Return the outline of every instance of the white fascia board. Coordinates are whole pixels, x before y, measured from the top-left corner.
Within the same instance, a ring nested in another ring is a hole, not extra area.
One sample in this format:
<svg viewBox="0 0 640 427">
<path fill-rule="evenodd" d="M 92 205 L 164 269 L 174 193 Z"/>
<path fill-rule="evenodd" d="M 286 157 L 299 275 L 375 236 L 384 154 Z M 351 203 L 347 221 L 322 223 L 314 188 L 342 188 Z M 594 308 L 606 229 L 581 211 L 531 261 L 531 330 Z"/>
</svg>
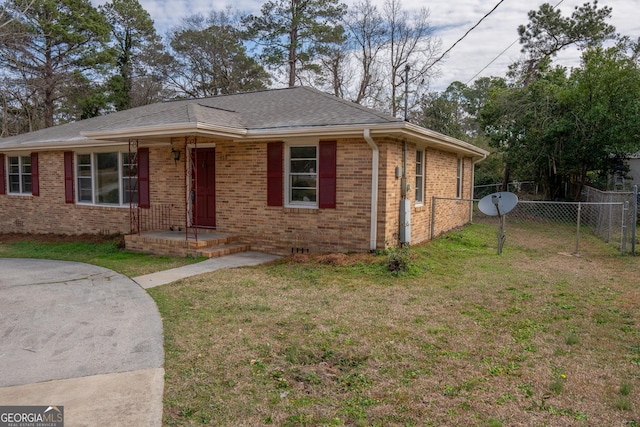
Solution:
<svg viewBox="0 0 640 427">
<path fill-rule="evenodd" d="M 94 139 L 105 139 L 109 140 L 125 138 L 165 137 L 199 134 L 221 137 L 230 137 L 234 138 L 246 134 L 247 130 L 198 122 L 196 123 L 184 123 L 124 128 L 115 130 L 83 132 L 82 135 Z"/>
<path fill-rule="evenodd" d="M 87 148 L 107 146 L 120 146 L 127 145 L 127 142 L 117 141 L 96 140 L 84 138 L 79 139 L 77 138 L 72 140 L 58 141 L 40 141 L 24 143 L 10 147 L 2 147 L 0 144 L 0 152 L 23 152 L 46 151 L 58 151 L 66 149 Z"/>
<path fill-rule="evenodd" d="M 394 122 L 396 123 L 373 124 L 364 124 L 318 127 L 291 128 L 287 129 L 280 128 L 249 130 L 244 137 L 234 139 L 238 141 L 247 140 L 267 140 L 299 138 L 309 137 L 311 135 L 318 138 L 329 137 L 348 137 L 357 136 L 362 137 L 364 129 L 369 129 L 370 135 L 382 137 L 387 136 L 412 139 L 424 142 L 427 146 L 441 149 L 447 151 L 469 155 L 473 157 L 485 158 L 489 153 L 485 150 L 468 143 L 407 122 Z"/>
<path fill-rule="evenodd" d="M 413 135 L 421 140 L 426 142 L 428 146 L 439 148 L 448 151 L 467 154 L 476 157 L 486 158 L 490 153 L 483 149 L 461 140 L 409 123 L 406 123 L 406 131 L 409 135 Z"/>
</svg>

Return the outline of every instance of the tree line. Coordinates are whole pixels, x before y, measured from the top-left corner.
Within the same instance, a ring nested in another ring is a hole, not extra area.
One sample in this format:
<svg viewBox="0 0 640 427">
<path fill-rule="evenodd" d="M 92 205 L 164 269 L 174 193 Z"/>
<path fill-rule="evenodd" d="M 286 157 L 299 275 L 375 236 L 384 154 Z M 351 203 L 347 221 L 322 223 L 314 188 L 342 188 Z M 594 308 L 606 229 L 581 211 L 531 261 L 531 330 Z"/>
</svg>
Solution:
<svg viewBox="0 0 640 427">
<path fill-rule="evenodd" d="M 501 183 L 505 191 L 509 181 L 532 181 L 541 184 L 545 198 L 555 200 L 579 197 L 583 186 L 587 184 L 605 189 L 610 188 L 614 177 L 626 177 L 628 170 L 626 159 L 640 153 L 640 41 L 617 33 L 615 28 L 607 22 L 611 16 L 611 7 L 599 7 L 595 1 L 575 7 L 570 16 L 563 16 L 559 10 L 546 3 L 528 13 L 529 22 L 517 28 L 523 56 L 511 65 L 505 76 L 479 78 L 469 85 L 454 81 L 444 92 L 430 93 L 423 97 L 413 119 L 426 127 L 484 146 L 492 151 L 489 160 L 481 163 L 476 174 L 476 185 Z M 577 47 L 581 54 L 580 65 L 570 68 L 555 63 L 557 55 L 568 47 Z"/>
<path fill-rule="evenodd" d="M 429 22 L 429 10 L 405 10 L 399 0 L 386 0 L 380 8 L 368 0 L 362 0 L 348 7 L 337 0 L 267 0 L 256 14 L 243 14 L 230 9 L 189 16 L 161 38 L 148 12 L 135 0 L 112 0 L 96 8 L 87 0 L 6 0 L 0 7 L 0 135 L 4 137 L 164 100 L 212 96 L 294 85 L 310 85 L 348 100 L 401 117 L 406 99 L 410 121 L 489 149 L 494 153 L 476 172 L 477 183 L 494 183 L 499 180 L 534 180 L 543 184 L 547 197 L 560 198 L 567 184 L 604 183 L 613 173 L 624 174 L 624 160 L 640 150 L 640 42 L 621 35 L 608 23 L 612 10 L 595 2 L 577 6 L 568 17 L 548 3 L 529 13 L 529 21 L 517 28 L 522 54 L 505 75 L 479 78 L 469 84 L 453 81 L 444 92 L 429 91 L 429 82 L 438 71 L 441 44 Z M 573 46 L 581 50 L 581 64 L 570 69 L 555 63 L 558 52 Z"/>
<path fill-rule="evenodd" d="M 0 88 L 2 107 L 2 137 L 169 99 L 210 96 L 265 89 L 269 87 L 304 85 L 313 86 L 358 103 L 397 114 L 402 104 L 403 70 L 409 65 L 413 82 L 427 79 L 439 45 L 429 24 L 427 9 L 411 13 L 403 9 L 399 0 L 389 0 L 380 8 L 365 0 L 350 8 L 336 0 L 270 0 L 263 4 L 260 13 L 243 15 L 230 9 L 189 16 L 164 37 L 160 37 L 149 14 L 137 0 L 112 0 L 96 8 L 87 0 L 8 0 L 0 6 Z"/>
</svg>

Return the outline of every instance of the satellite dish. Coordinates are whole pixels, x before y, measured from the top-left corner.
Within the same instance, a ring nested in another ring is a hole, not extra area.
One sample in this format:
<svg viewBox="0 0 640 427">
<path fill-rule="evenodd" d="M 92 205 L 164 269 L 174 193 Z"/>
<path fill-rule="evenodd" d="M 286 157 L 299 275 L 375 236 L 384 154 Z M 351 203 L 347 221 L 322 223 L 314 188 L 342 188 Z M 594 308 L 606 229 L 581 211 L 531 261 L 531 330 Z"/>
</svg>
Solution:
<svg viewBox="0 0 640 427">
<path fill-rule="evenodd" d="M 483 213 L 490 216 L 501 216 L 511 211 L 515 207 L 518 202 L 518 198 L 514 193 L 508 192 L 498 192 L 486 196 L 479 201 L 478 206 L 479 210 Z"/>
</svg>

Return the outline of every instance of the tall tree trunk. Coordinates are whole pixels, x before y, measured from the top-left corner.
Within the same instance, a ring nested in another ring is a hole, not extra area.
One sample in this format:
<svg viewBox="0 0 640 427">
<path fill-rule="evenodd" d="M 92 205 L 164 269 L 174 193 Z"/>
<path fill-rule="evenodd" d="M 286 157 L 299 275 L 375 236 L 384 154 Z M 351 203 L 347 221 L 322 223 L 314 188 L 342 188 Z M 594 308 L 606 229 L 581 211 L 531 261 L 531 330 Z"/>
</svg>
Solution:
<svg viewBox="0 0 640 427">
<path fill-rule="evenodd" d="M 44 81 L 42 82 L 44 91 L 44 123 L 46 128 L 53 127 L 54 125 L 54 93 L 55 87 L 53 71 L 52 56 L 52 49 L 48 38 L 45 42 L 46 46 L 45 48 Z"/>
<path fill-rule="evenodd" d="M 298 29 L 298 25 L 293 25 L 290 32 L 289 57 L 289 87 L 295 87 L 296 83 L 296 71 L 297 51 Z M 297 2 L 296 0 L 292 0 L 292 11 L 294 22 L 297 18 L 298 12 Z"/>
</svg>

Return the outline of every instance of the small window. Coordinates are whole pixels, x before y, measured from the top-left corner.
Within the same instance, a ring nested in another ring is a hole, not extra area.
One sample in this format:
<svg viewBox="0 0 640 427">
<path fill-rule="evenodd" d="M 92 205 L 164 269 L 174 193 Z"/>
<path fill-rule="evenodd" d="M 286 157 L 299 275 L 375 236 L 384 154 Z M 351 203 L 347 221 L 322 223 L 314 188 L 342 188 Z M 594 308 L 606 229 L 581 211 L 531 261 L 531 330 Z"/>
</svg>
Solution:
<svg viewBox="0 0 640 427">
<path fill-rule="evenodd" d="M 32 194 L 32 188 L 31 161 L 31 156 L 8 156 L 8 174 L 9 194 Z"/>
<path fill-rule="evenodd" d="M 424 202 L 424 151 L 417 150 L 416 155 L 416 161 L 415 184 L 415 203 L 418 205 L 422 205 Z"/>
<path fill-rule="evenodd" d="M 292 205 L 296 205 L 316 207 L 317 205 L 318 182 L 317 167 L 318 162 L 316 145 L 309 145 L 307 146 L 293 146 L 289 147 L 289 157 L 288 202 Z"/>
<path fill-rule="evenodd" d="M 456 197 L 458 198 L 462 198 L 463 188 L 463 159 L 458 157 L 457 162 L 457 173 L 456 184 L 457 182 Z"/>
</svg>

